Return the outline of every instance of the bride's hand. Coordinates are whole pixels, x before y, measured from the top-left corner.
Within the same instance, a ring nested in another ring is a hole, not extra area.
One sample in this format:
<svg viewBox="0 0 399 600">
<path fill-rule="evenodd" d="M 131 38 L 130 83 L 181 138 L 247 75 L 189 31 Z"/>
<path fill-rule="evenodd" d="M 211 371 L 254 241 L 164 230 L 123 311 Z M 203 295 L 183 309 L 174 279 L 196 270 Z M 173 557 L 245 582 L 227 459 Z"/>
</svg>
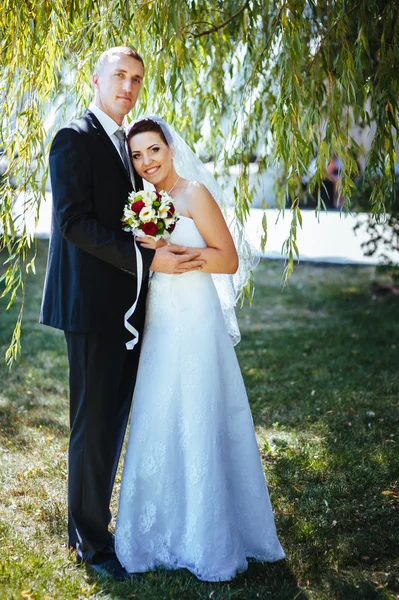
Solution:
<svg viewBox="0 0 399 600">
<path fill-rule="evenodd" d="M 164 239 L 160 238 L 157 239 L 151 236 L 146 236 L 142 238 L 136 238 L 136 241 L 139 242 L 142 247 L 155 250 L 164 246 L 168 244 L 167 243 Z"/>
</svg>

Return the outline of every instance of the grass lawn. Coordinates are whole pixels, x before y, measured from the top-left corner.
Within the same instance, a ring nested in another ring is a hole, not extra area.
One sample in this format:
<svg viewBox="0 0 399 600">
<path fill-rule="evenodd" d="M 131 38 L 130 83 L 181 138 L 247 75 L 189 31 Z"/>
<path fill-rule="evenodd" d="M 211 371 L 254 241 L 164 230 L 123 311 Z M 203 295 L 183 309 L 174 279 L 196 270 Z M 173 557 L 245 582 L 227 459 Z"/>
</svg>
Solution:
<svg viewBox="0 0 399 600">
<path fill-rule="evenodd" d="M 288 559 L 272 565 L 250 564 L 248 571 L 229 583 L 201 583 L 186 571 L 152 573 L 125 584 L 88 577 L 84 569 L 75 567 L 73 555 L 66 548 L 66 499 L 68 416 L 68 391 L 66 349 L 63 334 L 37 324 L 48 243 L 38 242 L 37 276 L 30 276 L 22 337 L 23 355 L 10 374 L 2 361 L 0 365 L 0 600 L 30 599 L 73 600 L 82 599 L 211 600 L 398 599 L 399 591 L 398 445 L 399 441 L 399 300 L 393 295 L 375 296 L 370 288 L 376 277 L 374 268 L 327 267 L 302 264 L 297 267 L 287 290 L 281 291 L 282 262 L 263 262 L 256 272 L 257 288 L 253 307 L 239 311 L 243 339 L 237 350 L 252 408 L 265 473 L 267 477 L 279 534 Z M 6 314 L 5 302 L 1 300 L 0 355 L 4 357 L 19 304 Z M 116 513 L 117 488 L 113 508 Z"/>
</svg>

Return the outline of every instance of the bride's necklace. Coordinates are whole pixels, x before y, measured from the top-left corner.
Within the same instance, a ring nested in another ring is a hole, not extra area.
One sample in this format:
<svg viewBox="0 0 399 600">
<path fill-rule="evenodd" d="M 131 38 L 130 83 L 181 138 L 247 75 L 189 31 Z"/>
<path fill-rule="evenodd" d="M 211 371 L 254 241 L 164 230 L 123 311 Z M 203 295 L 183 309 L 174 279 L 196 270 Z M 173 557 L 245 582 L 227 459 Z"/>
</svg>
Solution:
<svg viewBox="0 0 399 600">
<path fill-rule="evenodd" d="M 178 176 L 178 177 L 171 189 L 166 193 L 170 194 L 171 193 L 177 184 L 180 179 L 180 176 Z"/>
</svg>

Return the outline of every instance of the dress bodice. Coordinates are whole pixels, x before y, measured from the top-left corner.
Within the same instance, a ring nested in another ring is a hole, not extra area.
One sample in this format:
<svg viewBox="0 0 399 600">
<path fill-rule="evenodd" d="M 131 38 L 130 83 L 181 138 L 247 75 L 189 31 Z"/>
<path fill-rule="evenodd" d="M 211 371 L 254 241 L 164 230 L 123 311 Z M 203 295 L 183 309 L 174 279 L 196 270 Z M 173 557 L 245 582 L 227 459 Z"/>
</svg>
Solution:
<svg viewBox="0 0 399 600">
<path fill-rule="evenodd" d="M 181 215 L 171 236 L 171 243 L 185 246 L 203 248 L 207 247 L 207 245 L 200 233 L 193 219 L 185 216 Z"/>
<path fill-rule="evenodd" d="M 156 272 L 151 276 L 151 291 L 159 297 L 161 296 L 160 285 L 167 285 L 171 293 L 180 296 L 180 302 L 183 302 L 183 298 L 187 296 L 191 298 L 200 291 L 196 288 L 205 284 L 213 286 L 211 274 L 202 272 L 197 270 L 193 270 L 179 275 Z M 170 238 L 170 243 L 193 248 L 204 248 L 208 246 L 200 233 L 193 219 L 181 215 Z M 154 287 L 155 281 L 157 285 L 156 292 Z M 192 303 L 192 299 L 186 303 Z"/>
</svg>

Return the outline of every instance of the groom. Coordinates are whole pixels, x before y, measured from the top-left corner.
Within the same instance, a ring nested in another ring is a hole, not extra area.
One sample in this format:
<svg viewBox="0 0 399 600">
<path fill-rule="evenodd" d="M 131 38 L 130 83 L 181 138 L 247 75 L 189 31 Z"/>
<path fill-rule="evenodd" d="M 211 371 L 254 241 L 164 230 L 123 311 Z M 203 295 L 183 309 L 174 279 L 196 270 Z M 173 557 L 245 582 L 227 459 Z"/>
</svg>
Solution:
<svg viewBox="0 0 399 600">
<path fill-rule="evenodd" d="M 53 141 L 50 153 L 50 170 L 53 198 L 52 222 L 48 260 L 40 322 L 65 331 L 70 371 L 70 429 L 68 495 L 69 525 L 69 547 L 76 547 L 78 561 L 101 574 L 108 574 L 119 580 L 128 576 L 116 558 L 112 534 L 107 530 L 111 517 L 109 505 L 129 413 L 138 364 L 139 346 L 130 352 L 126 350 L 127 332 L 124 327 L 124 315 L 136 297 L 137 276 L 135 250 L 132 236 L 122 231 L 121 219 L 123 208 L 131 191 L 142 189 L 142 180 L 133 169 L 129 160 L 122 125 L 125 116 L 135 106 L 144 76 L 143 59 L 128 47 L 114 47 L 100 55 L 93 77 L 94 100 L 84 115 L 58 131 Z M 149 270 L 175 274 L 200 268 L 203 263 L 180 247 L 171 244 L 155 251 L 141 248 L 144 276 L 139 302 L 130 323 L 142 334 Z"/>
</svg>

